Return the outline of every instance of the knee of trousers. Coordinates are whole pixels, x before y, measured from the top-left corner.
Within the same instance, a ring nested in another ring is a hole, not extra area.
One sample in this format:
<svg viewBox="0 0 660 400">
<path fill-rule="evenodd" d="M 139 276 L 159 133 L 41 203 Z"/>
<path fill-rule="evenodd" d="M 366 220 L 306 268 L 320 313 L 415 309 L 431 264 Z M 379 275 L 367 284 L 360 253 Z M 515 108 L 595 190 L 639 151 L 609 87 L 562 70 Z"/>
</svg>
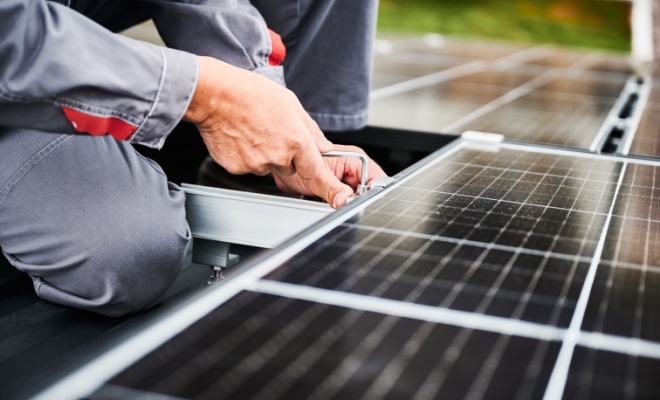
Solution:
<svg viewBox="0 0 660 400">
<path fill-rule="evenodd" d="M 185 216 L 185 194 L 175 185 L 168 183 L 164 174 L 155 164 L 138 155 L 130 145 L 106 137 L 97 138 L 81 136 L 63 137 L 45 133 L 20 132 L 22 141 L 5 143 L 5 154 L 23 151 L 27 139 L 35 141 L 26 157 L 29 170 L 23 172 L 20 161 L 15 164 L 19 179 L 8 179 L 12 184 L 0 203 L 0 247 L 14 267 L 31 275 L 37 294 L 42 298 L 59 304 L 88 310 L 111 316 L 127 314 L 147 307 L 164 294 L 174 281 L 183 263 L 190 236 Z M 39 156 L 38 160 L 31 158 L 33 152 Z M 42 147 L 50 151 L 39 151 Z"/>
<path fill-rule="evenodd" d="M 168 223 L 169 217 L 162 215 L 154 216 L 157 221 L 146 226 L 137 226 L 136 221 L 125 221 L 132 233 L 124 232 L 120 235 L 111 235 L 99 240 L 93 237 L 79 242 L 67 258 L 48 268 L 48 272 L 40 276 L 32 275 L 36 292 L 41 298 L 60 304 L 88 310 L 109 316 L 120 316 L 145 309 L 154 304 L 172 285 L 179 273 L 183 264 L 190 237 L 185 219 Z"/>
</svg>

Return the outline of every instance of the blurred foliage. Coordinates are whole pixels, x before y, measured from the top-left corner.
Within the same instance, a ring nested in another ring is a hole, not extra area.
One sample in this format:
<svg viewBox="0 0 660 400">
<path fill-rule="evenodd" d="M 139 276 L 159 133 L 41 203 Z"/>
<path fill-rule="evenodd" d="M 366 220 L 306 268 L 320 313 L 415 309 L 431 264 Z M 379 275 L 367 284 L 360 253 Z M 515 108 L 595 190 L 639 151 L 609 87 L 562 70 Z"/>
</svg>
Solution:
<svg viewBox="0 0 660 400">
<path fill-rule="evenodd" d="M 626 2 L 590 0 L 380 0 L 379 23 L 379 30 L 403 32 L 433 32 L 442 34 L 466 37 L 478 37 L 532 44 L 543 43 L 551 43 L 566 46 L 617 51 L 630 51 L 630 28 L 629 21 L 630 5 Z"/>
</svg>

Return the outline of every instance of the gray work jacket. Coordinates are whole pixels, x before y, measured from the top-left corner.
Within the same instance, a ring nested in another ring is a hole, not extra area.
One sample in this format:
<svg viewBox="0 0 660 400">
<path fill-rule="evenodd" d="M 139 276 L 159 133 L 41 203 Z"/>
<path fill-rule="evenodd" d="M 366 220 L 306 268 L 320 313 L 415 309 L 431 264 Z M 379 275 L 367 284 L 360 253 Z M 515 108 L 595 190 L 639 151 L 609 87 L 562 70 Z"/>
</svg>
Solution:
<svg viewBox="0 0 660 400">
<path fill-rule="evenodd" d="M 86 133 L 96 135 L 110 134 L 115 138 L 158 148 L 182 117 L 195 89 L 198 71 L 196 54 L 213 56 L 243 68 L 257 71 L 281 83 L 281 68 L 274 64 L 272 52 L 273 34 L 269 32 L 259 13 L 246 1 L 226 0 L 227 7 L 222 7 L 223 1 L 189 3 L 163 0 L 141 0 L 145 7 L 154 10 L 151 16 L 168 48 L 135 40 L 113 33 L 80 13 L 58 3 L 41 0 L 0 0 L 0 127 L 20 127 L 60 133 Z"/>
</svg>

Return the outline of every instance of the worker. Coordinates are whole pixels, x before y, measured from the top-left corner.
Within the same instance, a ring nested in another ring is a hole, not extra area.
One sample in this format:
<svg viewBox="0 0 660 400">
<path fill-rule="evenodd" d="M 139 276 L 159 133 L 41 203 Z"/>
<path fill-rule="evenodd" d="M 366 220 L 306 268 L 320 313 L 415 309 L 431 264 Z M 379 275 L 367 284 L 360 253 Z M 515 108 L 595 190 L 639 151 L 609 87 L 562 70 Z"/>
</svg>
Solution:
<svg viewBox="0 0 660 400">
<path fill-rule="evenodd" d="M 359 178 L 359 163 L 320 156 L 321 152 L 347 148 L 329 143 L 321 130 L 344 131 L 365 125 L 371 50 L 376 0 L 212 0 L 195 2 L 156 0 L 2 0 L 0 8 L 0 248 L 12 265 L 31 276 L 37 296 L 53 302 L 115 317 L 144 309 L 161 297 L 177 278 L 191 238 L 184 212 L 184 192 L 168 181 L 159 165 L 135 152 L 132 143 L 159 149 L 181 119 L 195 124 L 214 160 L 233 174 L 272 174 L 283 189 L 321 197 L 337 208 L 354 192 L 344 182 L 355 185 Z M 156 46 L 114 33 L 151 17 L 167 47 Z M 374 163 L 368 180 L 385 175 Z"/>
</svg>

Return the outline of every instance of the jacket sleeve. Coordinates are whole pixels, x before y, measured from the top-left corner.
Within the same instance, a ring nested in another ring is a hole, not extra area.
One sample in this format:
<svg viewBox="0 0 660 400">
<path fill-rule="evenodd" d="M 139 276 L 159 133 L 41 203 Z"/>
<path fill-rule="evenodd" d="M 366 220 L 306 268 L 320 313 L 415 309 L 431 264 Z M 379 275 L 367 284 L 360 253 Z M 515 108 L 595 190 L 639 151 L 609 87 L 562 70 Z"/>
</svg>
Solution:
<svg viewBox="0 0 660 400">
<path fill-rule="evenodd" d="M 241 68 L 259 73 L 284 86 L 283 72 L 281 65 L 286 55 L 286 49 L 279 34 L 269 29 L 264 19 L 257 9 L 247 0 L 142 0 L 143 4 L 148 4 L 151 9 L 151 15 L 161 37 L 168 47 L 182 50 L 199 55 L 210 56 Z"/>
<path fill-rule="evenodd" d="M 159 148 L 186 110 L 195 88 L 198 70 L 196 57 L 186 52 L 160 47 L 114 34 L 83 16 L 61 5 L 40 0 L 1 0 L 0 5 L 0 126 L 30 128 L 52 132 L 78 132 L 96 135 L 109 134 L 116 138 Z"/>
</svg>

